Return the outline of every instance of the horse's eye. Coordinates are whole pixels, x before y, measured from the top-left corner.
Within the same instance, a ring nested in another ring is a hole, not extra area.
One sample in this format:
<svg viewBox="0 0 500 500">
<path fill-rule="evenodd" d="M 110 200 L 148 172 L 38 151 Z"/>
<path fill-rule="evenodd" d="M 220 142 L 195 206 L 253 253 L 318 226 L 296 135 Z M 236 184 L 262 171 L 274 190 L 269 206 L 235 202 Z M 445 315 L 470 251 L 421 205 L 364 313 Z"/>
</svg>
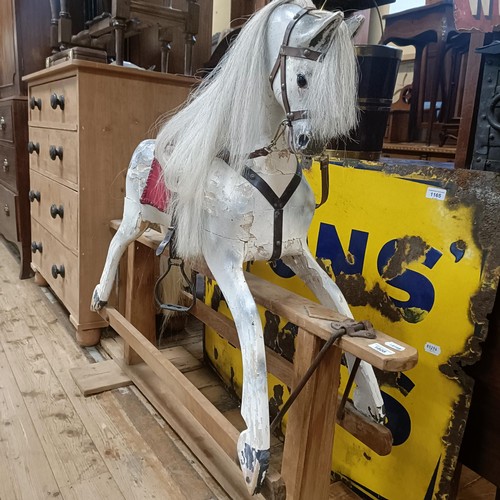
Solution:
<svg viewBox="0 0 500 500">
<path fill-rule="evenodd" d="M 306 77 L 302 74 L 298 74 L 297 77 L 297 83 L 300 88 L 304 88 L 307 87 L 307 81 Z"/>
</svg>

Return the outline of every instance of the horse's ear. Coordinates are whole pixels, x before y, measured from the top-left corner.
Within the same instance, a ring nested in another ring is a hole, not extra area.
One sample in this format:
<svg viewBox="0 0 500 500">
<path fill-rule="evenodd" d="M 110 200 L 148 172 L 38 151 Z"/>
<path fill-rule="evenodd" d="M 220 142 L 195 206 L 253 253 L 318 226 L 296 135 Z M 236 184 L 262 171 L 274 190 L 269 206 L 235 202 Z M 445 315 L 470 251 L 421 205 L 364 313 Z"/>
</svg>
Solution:
<svg viewBox="0 0 500 500">
<path fill-rule="evenodd" d="M 323 11 L 312 11 L 310 17 L 314 18 L 314 21 L 311 26 L 304 35 L 308 40 L 308 46 L 320 49 L 324 48 L 330 44 L 333 34 L 344 19 L 344 14 L 340 11 L 333 12 Z"/>
<path fill-rule="evenodd" d="M 347 26 L 351 35 L 351 37 L 354 37 L 358 32 L 360 28 L 363 24 L 366 18 L 362 15 L 357 14 L 352 16 L 345 20 Z"/>
</svg>

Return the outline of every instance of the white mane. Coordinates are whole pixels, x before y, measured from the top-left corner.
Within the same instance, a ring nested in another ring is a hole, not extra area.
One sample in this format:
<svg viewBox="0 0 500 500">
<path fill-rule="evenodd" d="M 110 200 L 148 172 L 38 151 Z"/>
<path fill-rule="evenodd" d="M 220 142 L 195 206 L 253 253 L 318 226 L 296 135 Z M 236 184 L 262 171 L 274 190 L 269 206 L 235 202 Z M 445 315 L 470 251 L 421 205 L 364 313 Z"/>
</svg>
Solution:
<svg viewBox="0 0 500 500">
<path fill-rule="evenodd" d="M 267 39 L 266 33 L 269 16 L 280 6 L 289 3 L 303 7 L 315 7 L 309 0 L 275 0 L 255 14 L 247 23 L 218 66 L 192 94 L 185 106 L 167 121 L 158 134 L 155 155 L 162 166 L 166 185 L 173 194 L 169 210 L 175 214 L 177 252 L 181 257 L 194 258 L 201 254 L 201 226 L 204 191 L 212 162 L 223 151 L 230 152 L 229 163 L 236 171 L 241 171 L 249 153 L 267 144 L 258 144 L 263 134 L 272 135 L 275 131 L 270 123 L 266 104 L 269 98 L 269 70 L 266 66 Z M 334 41 L 309 81 L 310 91 L 306 109 L 310 110 L 312 127 L 315 137 L 325 140 L 347 134 L 356 122 L 355 98 L 356 92 L 356 64 L 349 31 L 343 22 L 336 33 Z"/>
</svg>

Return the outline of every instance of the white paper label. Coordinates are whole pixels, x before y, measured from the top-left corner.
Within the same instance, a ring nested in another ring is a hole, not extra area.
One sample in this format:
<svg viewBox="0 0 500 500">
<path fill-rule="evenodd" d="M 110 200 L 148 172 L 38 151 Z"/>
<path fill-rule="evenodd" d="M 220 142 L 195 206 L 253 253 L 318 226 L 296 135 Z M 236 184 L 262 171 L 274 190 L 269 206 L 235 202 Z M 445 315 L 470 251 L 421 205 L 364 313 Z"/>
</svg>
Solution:
<svg viewBox="0 0 500 500">
<path fill-rule="evenodd" d="M 375 350 L 384 355 L 389 355 L 394 354 L 396 353 L 392 350 L 378 343 L 373 343 L 368 346 Z"/>
<path fill-rule="evenodd" d="M 427 190 L 426 194 L 426 198 L 434 199 L 439 200 L 444 200 L 446 196 L 446 190 L 441 188 L 432 187 L 428 187 Z"/>
<path fill-rule="evenodd" d="M 390 341 L 389 342 L 385 342 L 385 345 L 397 351 L 404 351 L 405 349 L 406 348 L 394 342 Z"/>
<path fill-rule="evenodd" d="M 440 346 L 434 344 L 429 342 L 427 342 L 424 347 L 424 350 L 429 353 L 437 356 L 441 354 L 441 350 Z"/>
</svg>

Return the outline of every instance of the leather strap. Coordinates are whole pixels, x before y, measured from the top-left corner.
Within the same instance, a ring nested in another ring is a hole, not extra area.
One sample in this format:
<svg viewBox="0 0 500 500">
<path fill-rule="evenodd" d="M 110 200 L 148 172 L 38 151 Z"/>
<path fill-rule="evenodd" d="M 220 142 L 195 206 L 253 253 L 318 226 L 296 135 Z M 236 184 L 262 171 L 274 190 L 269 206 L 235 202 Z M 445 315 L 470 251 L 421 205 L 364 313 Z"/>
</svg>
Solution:
<svg viewBox="0 0 500 500">
<path fill-rule="evenodd" d="M 303 48 L 288 46 L 282 46 L 280 50 L 280 55 L 285 56 L 300 58 L 316 61 L 319 59 L 322 54 L 321 52 L 317 51 L 307 48 Z"/>
<path fill-rule="evenodd" d="M 289 44 L 290 37 L 293 29 L 300 20 L 314 8 L 303 8 L 297 12 L 286 28 L 279 54 L 271 71 L 269 78 L 271 86 L 272 87 L 278 71 L 280 69 L 280 79 L 283 105 L 289 124 L 297 120 L 304 119 L 307 115 L 307 111 L 303 110 L 299 111 L 291 111 L 287 93 L 286 76 L 286 57 L 299 57 L 317 61 L 322 53 L 306 48 L 290 47 Z"/>
<path fill-rule="evenodd" d="M 257 150 L 255 150 L 248 155 L 249 160 L 250 159 L 253 159 L 259 157 L 261 157 L 269 155 L 271 151 L 266 147 L 262 148 Z"/>
<path fill-rule="evenodd" d="M 282 249 L 283 221 L 283 210 L 289 200 L 296 190 L 300 183 L 302 178 L 302 168 L 298 165 L 294 176 L 280 197 L 279 198 L 266 181 L 250 168 L 246 166 L 241 175 L 260 192 L 271 205 L 274 209 L 273 240 L 273 250 L 271 258 L 268 260 L 273 261 L 277 260 L 281 257 Z"/>
<path fill-rule="evenodd" d="M 316 204 L 316 209 L 323 205 L 327 201 L 329 194 L 329 158 L 326 154 L 319 159 L 320 164 L 321 176 L 321 182 L 322 186 L 321 197 L 320 203 Z"/>
<path fill-rule="evenodd" d="M 302 9 L 298 11 L 288 25 L 285 31 L 283 39 L 282 46 L 279 53 L 269 77 L 271 85 L 272 86 L 278 70 L 280 66 L 282 59 L 284 59 L 285 55 L 284 51 L 288 45 L 292 30 L 301 18 L 309 12 L 313 8 L 309 8 L 305 9 Z"/>
</svg>

